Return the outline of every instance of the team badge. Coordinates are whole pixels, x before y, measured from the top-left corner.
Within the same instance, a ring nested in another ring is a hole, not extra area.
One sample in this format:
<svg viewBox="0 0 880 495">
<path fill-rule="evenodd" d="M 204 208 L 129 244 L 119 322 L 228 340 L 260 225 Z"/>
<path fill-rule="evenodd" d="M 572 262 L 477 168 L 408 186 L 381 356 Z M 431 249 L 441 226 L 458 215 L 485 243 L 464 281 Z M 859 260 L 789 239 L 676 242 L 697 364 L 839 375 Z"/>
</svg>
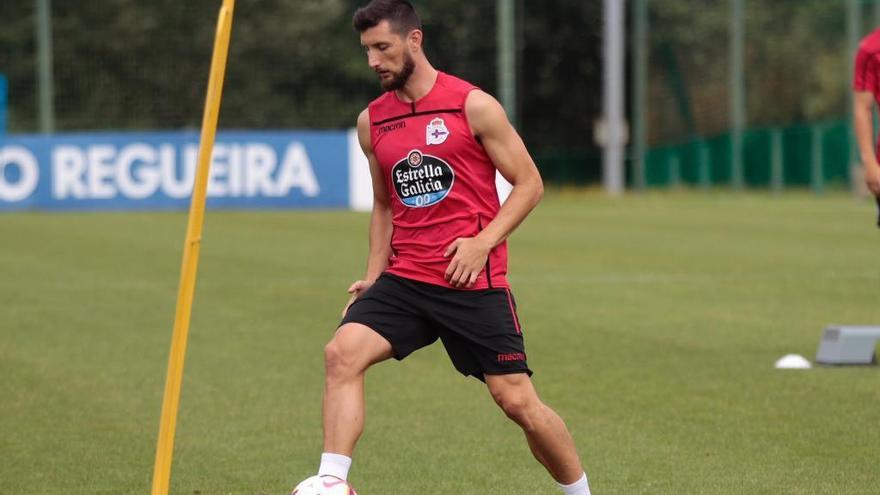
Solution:
<svg viewBox="0 0 880 495">
<path fill-rule="evenodd" d="M 415 208 L 427 207 L 438 203 L 447 197 L 452 188 L 455 177 L 454 171 L 448 163 L 437 157 L 423 154 L 417 150 L 412 150 L 405 157 L 396 163 L 392 169 L 392 181 L 398 197 L 405 206 Z"/>
<path fill-rule="evenodd" d="M 429 122 L 426 128 L 426 143 L 429 145 L 435 145 L 442 144 L 446 140 L 450 133 L 446 127 L 443 118 L 435 118 Z"/>
</svg>

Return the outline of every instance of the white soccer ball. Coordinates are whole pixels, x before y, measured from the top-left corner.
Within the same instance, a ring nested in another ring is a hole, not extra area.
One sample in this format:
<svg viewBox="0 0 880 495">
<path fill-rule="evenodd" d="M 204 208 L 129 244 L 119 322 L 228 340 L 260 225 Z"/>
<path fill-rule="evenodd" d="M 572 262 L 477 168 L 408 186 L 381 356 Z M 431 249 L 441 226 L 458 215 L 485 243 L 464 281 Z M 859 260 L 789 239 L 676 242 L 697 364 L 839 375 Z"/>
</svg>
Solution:
<svg viewBox="0 0 880 495">
<path fill-rule="evenodd" d="M 357 495 L 356 491 L 345 481 L 332 476 L 312 476 L 298 484 L 290 495 Z"/>
</svg>

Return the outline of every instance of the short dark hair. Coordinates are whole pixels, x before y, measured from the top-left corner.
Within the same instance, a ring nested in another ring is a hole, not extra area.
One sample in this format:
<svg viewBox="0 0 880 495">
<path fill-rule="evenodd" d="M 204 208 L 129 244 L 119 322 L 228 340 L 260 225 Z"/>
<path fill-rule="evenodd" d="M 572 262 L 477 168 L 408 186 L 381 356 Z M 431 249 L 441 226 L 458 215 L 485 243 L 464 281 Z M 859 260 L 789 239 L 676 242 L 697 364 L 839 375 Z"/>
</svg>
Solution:
<svg viewBox="0 0 880 495">
<path fill-rule="evenodd" d="M 367 5 L 357 10 L 353 18 L 353 27 L 359 34 L 378 25 L 383 20 L 389 21 L 392 31 L 404 35 L 415 29 L 422 29 L 421 22 L 411 3 L 406 0 L 373 0 Z"/>
</svg>

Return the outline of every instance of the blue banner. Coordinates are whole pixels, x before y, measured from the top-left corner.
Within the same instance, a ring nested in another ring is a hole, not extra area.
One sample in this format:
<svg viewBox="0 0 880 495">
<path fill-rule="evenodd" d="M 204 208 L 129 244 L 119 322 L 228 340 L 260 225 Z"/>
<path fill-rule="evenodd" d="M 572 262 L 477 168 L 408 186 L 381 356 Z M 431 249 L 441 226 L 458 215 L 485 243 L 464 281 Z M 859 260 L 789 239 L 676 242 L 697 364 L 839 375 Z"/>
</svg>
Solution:
<svg viewBox="0 0 880 495">
<path fill-rule="evenodd" d="M 184 209 L 188 207 L 197 165 L 199 138 L 197 133 L 171 132 L 113 133 L 57 134 L 52 136 L 10 135 L 0 138 L 0 211 L 30 209 L 53 210 L 133 210 Z M 208 188 L 208 207 L 233 208 L 348 208 L 350 203 L 349 178 L 349 133 L 345 131 L 296 131 L 240 132 L 220 132 L 216 139 Z"/>
</svg>

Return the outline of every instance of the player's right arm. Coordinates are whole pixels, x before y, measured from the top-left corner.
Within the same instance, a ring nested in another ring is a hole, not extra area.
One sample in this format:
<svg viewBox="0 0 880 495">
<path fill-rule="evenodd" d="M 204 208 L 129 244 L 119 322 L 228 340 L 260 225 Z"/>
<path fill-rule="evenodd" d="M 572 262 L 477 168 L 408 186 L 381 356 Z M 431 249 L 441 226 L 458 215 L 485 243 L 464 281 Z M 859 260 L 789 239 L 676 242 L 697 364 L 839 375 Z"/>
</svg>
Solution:
<svg viewBox="0 0 880 495">
<path fill-rule="evenodd" d="M 874 195 L 880 197 L 880 167 L 877 160 L 874 141 L 873 118 L 872 114 L 876 93 L 880 84 L 880 71 L 876 54 L 863 42 L 856 54 L 854 67 L 853 82 L 854 97 L 853 101 L 854 127 L 860 155 L 864 170 L 866 184 Z"/>
<path fill-rule="evenodd" d="M 880 196 L 880 170 L 874 148 L 873 117 L 874 93 L 865 91 L 856 91 L 854 95 L 854 125 L 859 151 L 864 169 L 866 183 L 868 187 L 875 196 Z"/>
<path fill-rule="evenodd" d="M 373 204 L 369 232 L 369 251 L 366 274 L 362 280 L 355 281 L 348 289 L 351 297 L 343 310 L 343 316 L 347 311 L 349 306 L 378 278 L 388 265 L 388 260 L 391 254 L 392 214 L 389 195 L 385 183 L 383 173 L 372 149 L 370 130 L 369 113 L 366 109 L 358 116 L 357 127 L 359 143 L 369 163 L 373 193 Z"/>
</svg>

